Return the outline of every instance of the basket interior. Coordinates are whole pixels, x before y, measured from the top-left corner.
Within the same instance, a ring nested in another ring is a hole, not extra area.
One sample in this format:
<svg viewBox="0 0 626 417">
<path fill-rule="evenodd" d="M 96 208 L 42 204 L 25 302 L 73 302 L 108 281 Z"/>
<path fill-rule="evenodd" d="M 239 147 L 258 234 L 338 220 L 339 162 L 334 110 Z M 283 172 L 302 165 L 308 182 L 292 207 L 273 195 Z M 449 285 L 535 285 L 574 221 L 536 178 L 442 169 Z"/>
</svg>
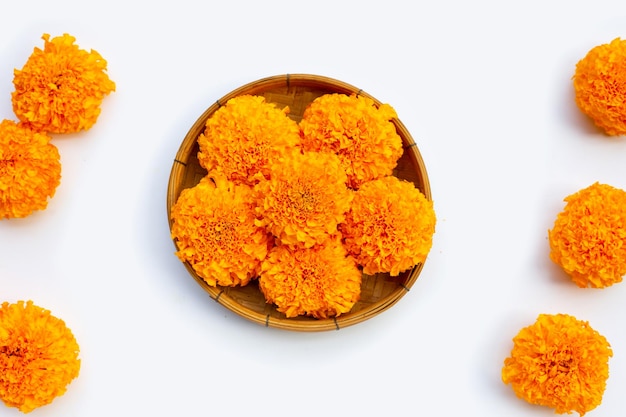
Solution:
<svg viewBox="0 0 626 417">
<path fill-rule="evenodd" d="M 287 318 L 272 305 L 267 303 L 255 280 L 243 287 L 212 287 L 196 274 L 191 266 L 187 262 L 185 265 L 190 274 L 212 298 L 230 310 L 247 319 L 266 326 L 298 331 L 314 331 L 335 330 L 364 321 L 380 313 L 393 305 L 408 292 L 420 274 L 423 265 L 419 264 L 396 277 L 392 277 L 387 274 L 363 275 L 360 299 L 349 313 L 330 319 L 316 319 L 302 316 L 294 318 Z M 167 194 L 167 214 L 171 228 L 170 211 L 182 190 L 196 185 L 206 174 L 206 170 L 199 165 L 197 157 L 198 149 L 197 138 L 203 132 L 207 119 L 220 107 L 230 99 L 243 94 L 260 95 L 265 97 L 266 101 L 274 103 L 280 108 L 288 105 L 290 110 L 289 117 L 299 122 L 308 104 L 321 95 L 329 93 L 359 94 L 368 97 L 380 106 L 379 101 L 361 90 L 343 82 L 325 77 L 303 74 L 289 74 L 265 78 L 240 87 L 218 100 L 201 115 L 187 133 L 177 153 L 171 170 Z M 394 171 L 395 176 L 413 182 L 429 201 L 432 197 L 424 163 L 417 147 L 410 134 L 401 122 L 396 119 L 392 121 L 403 141 L 404 151 Z"/>
</svg>

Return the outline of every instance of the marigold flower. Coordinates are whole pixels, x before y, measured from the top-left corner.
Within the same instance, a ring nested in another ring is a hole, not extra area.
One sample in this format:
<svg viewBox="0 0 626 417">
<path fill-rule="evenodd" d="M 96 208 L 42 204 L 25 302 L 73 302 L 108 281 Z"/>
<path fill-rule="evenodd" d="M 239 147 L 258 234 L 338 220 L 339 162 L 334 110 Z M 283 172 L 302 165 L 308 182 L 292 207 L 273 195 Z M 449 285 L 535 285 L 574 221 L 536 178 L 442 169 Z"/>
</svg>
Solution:
<svg viewBox="0 0 626 417">
<path fill-rule="evenodd" d="M 50 39 L 50 34 L 43 34 L 44 49 L 35 48 L 22 69 L 14 71 L 14 82 L 15 90 L 12 94 L 13 111 L 19 120 L 32 126 L 35 130 L 53 133 L 70 133 L 89 129 L 97 120 L 101 112 L 101 104 L 105 96 L 115 90 L 115 83 L 110 80 L 106 72 L 107 63 L 98 52 L 81 50 L 75 43 L 76 38 L 67 34 Z"/>
<path fill-rule="evenodd" d="M 262 271 L 258 281 L 259 286 L 267 301 L 276 305 L 278 311 L 284 313 L 288 318 L 305 315 L 321 319 L 337 316 L 349 312 L 360 297 L 361 273 L 354 259 L 347 254 L 339 239 L 331 237 L 321 244 L 311 247 L 277 245 L 270 252 L 262 264 Z"/>
<path fill-rule="evenodd" d="M 188 262 L 199 276 L 212 286 L 244 286 L 258 276 L 261 263 L 273 243 L 269 234 L 261 227 L 255 225 L 255 202 L 251 188 L 243 184 L 238 185 L 221 177 L 210 178 L 206 176 L 196 186 L 183 190 L 171 210 L 172 227 L 171 234 L 178 248 L 176 254 L 181 261 Z"/>
<path fill-rule="evenodd" d="M 364 182 L 391 174 L 403 152 L 402 141 L 391 120 L 397 116 L 395 111 L 388 103 L 376 108 L 375 102 L 365 96 L 334 93 L 323 95 L 314 100 L 305 110 L 300 125 L 303 138 L 302 146 L 305 151 L 322 151 L 335 153 L 340 157 L 344 169 L 348 176 L 348 187 L 356 189 Z"/>
<path fill-rule="evenodd" d="M 607 135 L 613 136 L 626 134 L 626 41 L 617 38 L 607 44 L 602 44 L 591 49 L 584 58 L 577 63 L 573 80 L 575 95 L 575 101 L 579 109 L 586 115 L 600 128 L 604 130 Z"/>
<path fill-rule="evenodd" d="M 394 276 L 424 261 L 431 249 L 436 220 L 432 201 L 428 200 L 412 183 L 392 176 L 388 176 L 364 183 L 355 193 L 353 201 L 344 222 L 338 227 L 344 238 L 344 243 L 347 249 L 363 267 L 363 272 L 369 275 L 377 273 L 389 273 Z"/>
<path fill-rule="evenodd" d="M 198 138 L 199 151 L 197 156 L 200 164 L 210 173 L 219 173 L 225 175 L 230 181 L 252 185 L 268 177 L 270 168 L 286 150 L 299 148 L 300 143 L 299 128 L 296 122 L 287 116 L 289 108 L 279 109 L 273 104 L 265 101 L 263 96 L 243 95 L 231 99 L 207 120 L 205 130 Z"/>
<path fill-rule="evenodd" d="M 51 403 L 55 398 L 64 394 L 70 382 L 78 376 L 80 368 L 79 347 L 75 338 L 71 331 L 62 320 L 52 315 L 50 311 L 34 305 L 32 301 L 19 301 L 13 304 L 4 301 L 0 307 L 0 399 L 8 406 L 17 408 L 26 414 L 41 406 Z"/>
<path fill-rule="evenodd" d="M 259 200 L 256 211 L 259 219 L 256 224 L 267 228 L 282 244 L 302 244 L 307 247 L 323 242 L 331 235 L 337 232 L 337 227 L 344 219 L 352 198 L 352 191 L 346 187 L 346 175 L 342 168 L 338 157 L 330 153 L 309 152 L 305 154 L 295 151 L 286 156 L 278 163 L 271 167 L 269 180 L 260 182 L 255 188 Z"/>
<path fill-rule="evenodd" d="M 557 215 L 553 229 L 549 231 L 550 258 L 566 272 L 579 287 L 603 288 L 622 281 L 622 277 L 626 274 L 626 191 L 604 184 L 596 183 L 565 198 L 566 204 L 564 210 Z"/>
<path fill-rule="evenodd" d="M 513 338 L 514 345 L 510 357 L 505 359 L 502 371 L 502 379 L 505 384 L 510 384 L 517 397 L 532 404 L 550 407 L 560 414 L 578 412 L 581 416 L 600 405 L 609 375 L 609 359 L 612 355 L 612 350 L 606 338 L 593 329 L 588 322 L 578 320 L 570 315 L 560 314 L 553 315 L 540 314 L 534 324 L 524 328 Z"/>
<path fill-rule="evenodd" d="M 18 218 L 25 217 L 37 210 L 43 210 L 47 207 L 49 198 L 53 197 L 60 182 L 61 174 L 60 155 L 57 148 L 50 141 L 50 137 L 44 133 L 36 132 L 25 126 L 6 119 L 0 122 L 0 218 Z"/>
</svg>

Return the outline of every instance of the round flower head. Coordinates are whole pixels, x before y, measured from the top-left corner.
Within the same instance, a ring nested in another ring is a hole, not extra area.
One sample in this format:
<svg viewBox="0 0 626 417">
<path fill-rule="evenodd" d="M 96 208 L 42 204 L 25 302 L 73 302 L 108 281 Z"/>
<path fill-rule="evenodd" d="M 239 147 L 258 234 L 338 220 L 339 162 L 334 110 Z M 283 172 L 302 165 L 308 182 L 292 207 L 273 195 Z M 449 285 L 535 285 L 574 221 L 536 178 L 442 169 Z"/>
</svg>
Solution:
<svg viewBox="0 0 626 417">
<path fill-rule="evenodd" d="M 622 277 L 626 274 L 626 191 L 605 184 L 596 183 L 565 198 L 566 205 L 563 211 L 558 214 L 553 229 L 549 231 L 550 258 L 566 272 L 579 287 L 603 288 L 622 281 Z"/>
<path fill-rule="evenodd" d="M 611 43 L 597 46 L 591 49 L 584 58 L 577 63 L 573 80 L 576 104 L 580 110 L 608 135 L 614 136 L 626 134 L 626 41 L 616 37 Z"/>
<path fill-rule="evenodd" d="M 278 311 L 284 313 L 288 318 L 305 315 L 321 319 L 337 316 L 349 312 L 360 297 L 361 274 L 354 259 L 348 255 L 338 238 L 330 238 L 323 243 L 310 248 L 279 245 L 274 247 L 263 262 L 261 274 L 259 278 L 259 286 L 267 301 L 276 305 Z"/>
<path fill-rule="evenodd" d="M 80 368 L 79 347 L 71 331 L 62 320 L 51 315 L 49 311 L 35 305 L 31 302 L 20 301 L 13 304 L 4 301 L 0 307 L 0 399 L 8 406 L 17 408 L 26 414 L 41 406 L 51 403 L 55 398 L 64 394 L 70 382 L 78 376 Z"/>
<path fill-rule="evenodd" d="M 396 117 L 396 112 L 388 103 L 376 108 L 375 101 L 363 96 L 339 94 L 326 94 L 315 99 L 305 110 L 300 125 L 303 138 L 303 150 L 308 151 L 320 151 L 336 153 L 340 157 L 342 165 L 348 176 L 348 186 L 355 189 L 367 181 L 391 174 L 403 152 L 401 138 L 397 133 L 394 124 L 390 121 Z"/>
<path fill-rule="evenodd" d="M 590 327 L 588 323 L 564 314 L 550 315 L 541 313 L 534 324 L 524 328 L 512 339 L 514 344 L 510 357 L 505 359 L 502 371 L 502 379 L 505 384 L 510 384 L 517 397 L 532 404 L 551 407 L 559 414 L 578 412 L 580 416 L 597 407 L 601 403 L 609 373 L 608 362 L 613 353 L 606 338 Z"/>
<path fill-rule="evenodd" d="M 435 230 L 436 218 L 432 203 L 411 183 L 391 176 L 364 183 L 355 193 L 353 201 L 344 223 L 338 226 L 345 240 L 345 246 L 363 268 L 365 274 L 386 273 L 395 276 L 425 260 L 431 248 L 433 235 Z"/>
<path fill-rule="evenodd" d="M 199 151 L 198 158 L 200 165 L 211 173 L 216 172 L 224 175 L 231 181 L 253 185 L 268 177 L 270 168 L 286 150 L 298 148 L 300 143 L 298 124 L 287 116 L 288 108 L 282 110 L 269 103 L 262 96 L 242 95 L 231 99 L 207 120 L 205 130 L 198 138 Z"/>
<path fill-rule="evenodd" d="M 54 196 L 56 189 L 60 183 L 61 173 L 60 155 L 57 148 L 50 141 L 50 137 L 43 133 L 36 132 L 25 126 L 6 119 L 0 122 L 0 218 L 18 218 L 25 217 L 37 210 L 44 210 L 48 204 L 48 199 Z"/>
<path fill-rule="evenodd" d="M 309 247 L 322 242 L 337 231 L 338 224 L 343 221 L 352 199 L 352 192 L 346 187 L 346 176 L 336 155 L 329 153 L 308 152 L 304 154 L 296 151 L 288 155 L 272 167 L 269 180 L 260 182 L 255 189 L 259 199 L 257 207 L 258 224 L 265 227 L 284 244 L 300 244 Z"/>
<path fill-rule="evenodd" d="M 246 185 L 237 185 L 221 177 L 212 178 L 204 177 L 196 186 L 183 190 L 171 211 L 172 226 L 171 234 L 178 248 L 176 254 L 182 262 L 188 262 L 197 274 L 211 286 L 244 286 L 259 275 L 260 265 L 272 244 L 269 234 L 261 227 L 255 226 L 254 200 L 251 188 Z"/>
<path fill-rule="evenodd" d="M 20 121 L 28 124 L 35 130 L 53 133 L 70 133 L 89 129 L 97 120 L 101 112 L 101 104 L 105 96 L 115 90 L 115 83 L 111 81 L 106 73 L 107 63 L 97 51 L 86 52 L 74 44 L 75 38 L 67 34 L 50 39 L 50 35 L 43 34 L 44 49 L 35 48 L 22 69 L 14 71 L 14 84 L 15 90 L 12 94 L 13 111 Z"/>
</svg>

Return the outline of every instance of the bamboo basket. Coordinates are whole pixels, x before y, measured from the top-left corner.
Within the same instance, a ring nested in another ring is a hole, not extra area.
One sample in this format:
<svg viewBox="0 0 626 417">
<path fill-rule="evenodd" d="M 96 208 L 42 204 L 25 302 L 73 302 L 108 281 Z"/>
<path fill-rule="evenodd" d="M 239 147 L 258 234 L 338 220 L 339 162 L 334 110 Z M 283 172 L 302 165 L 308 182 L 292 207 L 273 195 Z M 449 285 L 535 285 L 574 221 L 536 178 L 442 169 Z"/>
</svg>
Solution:
<svg viewBox="0 0 626 417">
<path fill-rule="evenodd" d="M 213 300 L 240 316 L 263 326 L 293 331 L 312 332 L 336 330 L 363 322 L 387 310 L 399 301 L 411 288 L 422 271 L 423 264 L 419 264 L 395 277 L 388 274 L 363 275 L 360 301 L 356 303 L 350 312 L 331 319 L 317 319 L 306 317 L 287 318 L 272 305 L 267 303 L 255 280 L 243 287 L 212 287 L 196 274 L 190 264 L 184 263 L 189 273 Z M 279 109 L 289 105 L 290 110 L 289 117 L 299 122 L 307 105 L 320 95 L 331 93 L 357 94 L 371 98 L 379 106 L 381 102 L 359 89 L 344 82 L 321 76 L 304 74 L 288 74 L 264 78 L 239 87 L 218 100 L 201 115 L 186 134 L 175 157 L 169 179 L 167 194 L 167 212 L 170 228 L 173 224 L 170 215 L 171 209 L 183 189 L 195 186 L 207 173 L 199 164 L 197 158 L 198 149 L 197 138 L 203 132 L 207 119 L 219 108 L 233 97 L 246 94 L 265 96 L 266 101 L 276 104 Z M 393 122 L 404 146 L 404 152 L 394 171 L 395 176 L 413 182 L 428 200 L 432 199 L 429 181 L 423 159 L 412 137 L 400 120 L 394 118 Z"/>
</svg>

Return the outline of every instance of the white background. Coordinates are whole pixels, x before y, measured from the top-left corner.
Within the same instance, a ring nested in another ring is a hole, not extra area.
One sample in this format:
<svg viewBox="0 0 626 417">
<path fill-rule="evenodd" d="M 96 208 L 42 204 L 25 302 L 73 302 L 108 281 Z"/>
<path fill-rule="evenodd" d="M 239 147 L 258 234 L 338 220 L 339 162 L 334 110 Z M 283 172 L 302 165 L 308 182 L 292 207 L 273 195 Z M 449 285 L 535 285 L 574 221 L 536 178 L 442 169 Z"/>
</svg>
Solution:
<svg viewBox="0 0 626 417">
<path fill-rule="evenodd" d="M 619 1 L 400 1 L 190 1 L 158 2 L 16 1 L 3 5 L 0 17 L 0 118 L 14 119 L 10 103 L 13 69 L 22 67 L 35 46 L 43 46 L 42 33 L 74 35 L 80 48 L 98 50 L 107 61 L 118 90 L 106 98 L 97 124 L 89 132 L 52 138 L 61 153 L 63 179 L 47 209 L 22 220 L 0 220 L 0 298 L 4 301 L 31 300 L 66 321 L 81 346 L 82 370 L 65 395 L 29 414 L 33 416 L 336 416 L 340 415 L 433 416 L 553 416 L 553 410 L 524 403 L 500 379 L 501 367 L 512 346 L 512 337 L 541 313 L 568 313 L 588 322 L 608 339 L 614 350 L 604 402 L 588 416 L 614 416 L 626 414 L 626 332 L 623 319 L 626 282 L 603 290 L 579 289 L 548 259 L 547 232 L 564 203 L 562 198 L 597 181 L 626 189 L 626 138 L 606 138 L 575 108 L 571 80 L 576 62 L 595 46 L 626 35 L 626 3 Z M 392 105 L 415 139 L 428 168 L 438 222 L 432 250 L 415 287 L 391 309 L 366 322 L 334 332 L 300 333 L 266 328 L 240 318 L 213 301 L 189 275 L 174 255 L 166 215 L 166 188 L 173 159 L 186 132 L 205 109 L 234 88 L 260 78 L 287 73 L 319 74 L 345 81 Z M 0 417 L 23 415 L 0 404 Z"/>
</svg>

